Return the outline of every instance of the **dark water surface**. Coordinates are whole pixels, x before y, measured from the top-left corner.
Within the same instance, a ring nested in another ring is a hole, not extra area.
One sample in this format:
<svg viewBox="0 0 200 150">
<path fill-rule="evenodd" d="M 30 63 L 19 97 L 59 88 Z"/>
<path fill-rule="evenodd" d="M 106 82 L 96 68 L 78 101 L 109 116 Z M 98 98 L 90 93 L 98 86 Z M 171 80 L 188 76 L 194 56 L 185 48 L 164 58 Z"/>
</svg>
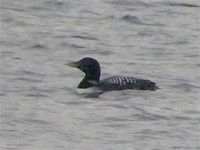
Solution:
<svg viewBox="0 0 200 150">
<path fill-rule="evenodd" d="M 0 96 L 1 102 L 0 149 L 5 150 L 17 149 L 22 150 L 138 150 L 171 150 L 175 149 L 186 150 L 200 149 L 199 138 L 200 134 L 199 129 L 199 96 L 200 82 L 199 69 L 200 65 L 199 58 L 199 4 L 197 0 L 180 1 L 144 0 L 140 1 L 128 0 L 83 0 L 58 0 L 39 0 L 35 1 L 27 0 L 20 1 L 6 0 L 1 0 L 1 42 L 1 69 L 0 74 L 1 89 Z M 114 75 L 125 75 L 148 79 L 156 82 L 160 89 L 154 92 L 148 91 L 136 91 L 130 90 L 105 93 L 98 98 L 86 98 L 75 93 L 75 89 L 83 77 L 83 73 L 78 70 L 65 66 L 65 62 L 78 60 L 86 56 L 94 57 L 100 62 L 102 69 L 102 78 Z"/>
</svg>

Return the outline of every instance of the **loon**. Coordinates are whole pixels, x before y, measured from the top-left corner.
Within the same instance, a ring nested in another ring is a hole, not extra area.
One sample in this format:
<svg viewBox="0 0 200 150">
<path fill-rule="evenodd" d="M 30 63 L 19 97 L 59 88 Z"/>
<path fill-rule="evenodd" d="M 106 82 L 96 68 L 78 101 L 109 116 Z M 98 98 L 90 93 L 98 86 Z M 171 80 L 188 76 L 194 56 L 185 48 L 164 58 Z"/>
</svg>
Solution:
<svg viewBox="0 0 200 150">
<path fill-rule="evenodd" d="M 158 88 L 155 83 L 149 80 L 144 79 L 140 79 L 128 76 L 115 76 L 104 79 L 100 81 L 101 69 L 99 64 L 98 61 L 93 58 L 87 57 L 84 58 L 76 62 L 67 63 L 66 65 L 73 67 L 75 67 L 79 69 L 85 73 L 85 76 L 78 86 L 78 89 L 85 89 L 94 88 L 98 89 L 102 93 L 107 91 L 118 90 L 124 90 L 128 89 L 139 90 L 149 90 L 153 91 L 157 89 L 159 89 Z"/>
</svg>

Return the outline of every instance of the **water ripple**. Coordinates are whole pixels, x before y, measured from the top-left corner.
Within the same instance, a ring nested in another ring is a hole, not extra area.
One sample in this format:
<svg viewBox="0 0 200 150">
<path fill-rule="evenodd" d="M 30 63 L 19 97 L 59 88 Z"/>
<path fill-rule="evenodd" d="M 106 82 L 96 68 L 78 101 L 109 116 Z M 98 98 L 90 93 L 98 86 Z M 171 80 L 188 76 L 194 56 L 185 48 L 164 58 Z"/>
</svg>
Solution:
<svg viewBox="0 0 200 150">
<path fill-rule="evenodd" d="M 76 36 L 71 36 L 71 38 L 75 38 L 87 40 L 99 40 L 96 38 L 87 36 L 83 36 L 75 35 Z"/>
<path fill-rule="evenodd" d="M 138 17 L 129 15 L 126 15 L 121 18 L 121 19 L 127 22 L 135 24 L 143 25 L 146 24 L 142 22 Z"/>
<path fill-rule="evenodd" d="M 199 7 L 199 6 L 194 4 L 180 3 L 167 3 L 171 6 L 177 6 L 181 7 L 179 6 L 186 7 Z"/>
<path fill-rule="evenodd" d="M 30 47 L 32 49 L 46 49 L 47 47 L 45 45 L 41 44 L 36 44 Z"/>
<path fill-rule="evenodd" d="M 16 78 L 15 80 L 19 80 L 29 82 L 38 83 L 42 82 L 42 80 L 36 79 L 32 79 L 24 77 L 18 77 L 20 78 Z"/>
</svg>

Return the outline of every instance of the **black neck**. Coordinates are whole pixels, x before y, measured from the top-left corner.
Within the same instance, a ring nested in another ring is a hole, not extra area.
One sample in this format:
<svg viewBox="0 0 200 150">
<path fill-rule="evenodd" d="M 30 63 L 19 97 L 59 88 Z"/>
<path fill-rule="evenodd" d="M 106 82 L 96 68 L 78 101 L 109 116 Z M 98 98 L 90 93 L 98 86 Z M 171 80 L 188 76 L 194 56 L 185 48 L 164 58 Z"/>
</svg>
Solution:
<svg viewBox="0 0 200 150">
<path fill-rule="evenodd" d="M 86 74 L 84 78 L 79 85 L 78 88 L 84 88 L 82 89 L 87 88 L 89 88 L 95 86 L 96 86 L 99 81 L 100 77 L 100 75 L 96 76 L 94 76 L 90 75 L 90 76 Z"/>
</svg>

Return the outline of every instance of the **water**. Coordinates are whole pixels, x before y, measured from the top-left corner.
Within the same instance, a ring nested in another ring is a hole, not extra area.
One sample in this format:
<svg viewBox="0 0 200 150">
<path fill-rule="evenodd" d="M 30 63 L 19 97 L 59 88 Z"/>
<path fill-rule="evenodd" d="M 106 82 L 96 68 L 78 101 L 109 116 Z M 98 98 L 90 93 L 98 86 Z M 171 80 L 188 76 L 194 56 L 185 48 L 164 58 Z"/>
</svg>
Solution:
<svg viewBox="0 0 200 150">
<path fill-rule="evenodd" d="M 159 0 L 149 1 L 114 0 L 104 1 L 99 0 L 91 1 L 87 0 L 83 1 L 62 0 L 58 1 L 51 0 L 25 1 L 1 0 L 1 7 L 1 81 L 1 127 L 1 138 L 0 149 L 5 150 L 15 149 L 26 150 L 64 150 L 137 150 L 146 149 L 151 150 L 200 149 L 199 138 L 199 96 L 200 82 L 199 71 L 199 4 L 196 0 L 184 1 L 163 1 Z M 154 92 L 150 91 L 134 91 L 130 90 L 109 92 L 102 95 L 98 98 L 86 98 L 75 93 L 75 89 L 84 75 L 79 70 L 65 66 L 65 62 L 78 60 L 86 56 L 94 57 L 100 62 L 102 69 L 102 78 L 114 75 L 123 75 L 149 79 L 156 82 L 160 89 Z"/>
</svg>

